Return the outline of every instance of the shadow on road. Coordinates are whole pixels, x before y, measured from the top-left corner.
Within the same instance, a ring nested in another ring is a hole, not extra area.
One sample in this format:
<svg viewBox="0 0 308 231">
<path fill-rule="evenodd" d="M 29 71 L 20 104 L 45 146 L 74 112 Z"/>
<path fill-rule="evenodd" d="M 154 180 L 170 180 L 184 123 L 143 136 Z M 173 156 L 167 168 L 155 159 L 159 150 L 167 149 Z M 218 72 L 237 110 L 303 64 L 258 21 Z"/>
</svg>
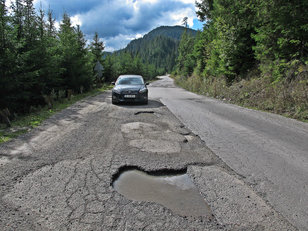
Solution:
<svg viewBox="0 0 308 231">
<path fill-rule="evenodd" d="M 130 103 L 122 103 L 114 105 L 116 106 L 129 109 L 150 109 L 159 108 L 164 106 L 165 105 L 160 102 L 161 101 L 154 100 L 148 100 L 148 104 L 144 105 L 146 104 Z"/>
</svg>

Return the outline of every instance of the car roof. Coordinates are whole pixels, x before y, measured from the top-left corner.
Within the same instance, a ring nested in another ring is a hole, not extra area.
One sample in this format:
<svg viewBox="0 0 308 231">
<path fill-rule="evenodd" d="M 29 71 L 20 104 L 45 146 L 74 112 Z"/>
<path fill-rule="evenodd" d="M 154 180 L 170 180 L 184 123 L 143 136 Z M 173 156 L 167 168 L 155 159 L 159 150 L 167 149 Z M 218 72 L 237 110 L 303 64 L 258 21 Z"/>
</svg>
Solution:
<svg viewBox="0 0 308 231">
<path fill-rule="evenodd" d="M 144 78 L 140 75 L 121 75 L 117 78 L 137 78 L 135 77 L 140 78 Z"/>
</svg>

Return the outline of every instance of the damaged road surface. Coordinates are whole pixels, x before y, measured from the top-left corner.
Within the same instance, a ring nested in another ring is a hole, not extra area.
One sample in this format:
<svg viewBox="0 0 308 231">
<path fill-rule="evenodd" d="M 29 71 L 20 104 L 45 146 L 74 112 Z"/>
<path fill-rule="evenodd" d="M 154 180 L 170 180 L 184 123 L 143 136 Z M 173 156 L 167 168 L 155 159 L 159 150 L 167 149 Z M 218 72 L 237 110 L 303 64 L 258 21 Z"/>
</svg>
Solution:
<svg viewBox="0 0 308 231">
<path fill-rule="evenodd" d="M 119 193 L 132 200 L 156 202 L 171 210 L 175 213 L 187 217 L 205 217 L 207 218 L 211 216 L 211 212 L 209 207 L 190 178 L 187 174 L 175 175 L 165 175 L 153 176 L 137 170 L 129 170 L 131 171 L 126 171 L 120 174 L 119 178 L 114 181 L 114 187 Z"/>
<path fill-rule="evenodd" d="M 208 148 L 202 140 L 188 129 L 158 100 L 149 99 L 149 105 L 111 105 L 110 92 L 95 97 L 86 99 L 59 113 L 48 120 L 41 126 L 29 133 L 0 146 L 0 194 L 1 198 L 0 209 L 0 230 L 155 230 L 297 230 L 279 214 L 238 175 L 213 153 Z"/>
</svg>

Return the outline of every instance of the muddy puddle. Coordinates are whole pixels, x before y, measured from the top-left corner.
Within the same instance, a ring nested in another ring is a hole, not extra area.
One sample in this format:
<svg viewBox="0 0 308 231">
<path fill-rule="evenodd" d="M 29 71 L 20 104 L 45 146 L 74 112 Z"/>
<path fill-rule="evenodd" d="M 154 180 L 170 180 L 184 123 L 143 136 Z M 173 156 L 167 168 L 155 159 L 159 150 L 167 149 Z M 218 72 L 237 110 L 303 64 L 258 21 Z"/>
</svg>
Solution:
<svg viewBox="0 0 308 231">
<path fill-rule="evenodd" d="M 170 209 L 175 213 L 182 216 L 199 218 L 197 217 L 210 217 L 211 213 L 210 209 L 187 174 L 167 176 L 156 176 L 148 174 L 138 170 L 129 170 L 123 172 L 116 180 L 113 184 L 114 189 L 127 198 L 131 200 L 153 202 L 160 204 Z"/>
</svg>

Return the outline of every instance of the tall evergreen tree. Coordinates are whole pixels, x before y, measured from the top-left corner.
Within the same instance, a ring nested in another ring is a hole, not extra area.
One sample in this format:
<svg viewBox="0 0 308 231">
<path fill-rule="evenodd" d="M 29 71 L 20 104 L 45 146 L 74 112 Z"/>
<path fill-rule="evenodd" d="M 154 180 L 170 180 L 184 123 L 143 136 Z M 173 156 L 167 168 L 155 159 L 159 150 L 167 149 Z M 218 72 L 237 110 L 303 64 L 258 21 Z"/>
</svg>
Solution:
<svg viewBox="0 0 308 231">
<path fill-rule="evenodd" d="M 12 43 L 11 35 L 12 37 L 12 29 L 9 25 L 10 19 L 7 14 L 6 1 L 2 0 L 0 2 L 0 110 L 4 109 L 9 107 L 10 101 L 11 92 L 13 87 L 13 82 L 11 77 L 12 71 L 12 65 L 14 58 L 11 51 L 12 47 L 11 41 Z"/>
<path fill-rule="evenodd" d="M 105 48 L 103 41 L 101 41 L 97 32 L 96 31 L 92 42 L 91 43 L 91 50 L 93 54 L 95 57 L 95 62 L 97 62 L 97 61 L 101 63 L 102 63 L 103 52 Z"/>
<path fill-rule="evenodd" d="M 66 91 L 71 90 L 78 92 L 83 91 L 83 89 L 88 89 L 91 87 L 93 80 L 92 65 L 91 60 L 89 63 L 90 56 L 88 56 L 87 50 L 85 46 L 86 44 L 83 33 L 81 32 L 80 27 L 74 28 L 71 23 L 70 17 L 66 13 L 63 15 L 63 19 L 60 26 L 59 36 L 60 42 L 60 48 L 62 60 L 61 61 L 61 69 L 64 71 L 63 74 L 64 87 Z"/>
<path fill-rule="evenodd" d="M 60 90 L 62 70 L 60 68 L 59 49 L 57 44 L 57 40 L 55 35 L 54 20 L 52 16 L 52 12 L 50 10 L 48 13 L 48 20 L 46 24 L 45 19 L 45 15 L 44 11 L 40 8 L 40 14 L 38 18 L 38 26 L 40 35 L 39 38 L 39 42 L 38 46 L 39 54 L 37 55 L 41 58 L 37 61 L 40 66 L 39 70 L 40 90 L 45 99 L 49 105 L 52 104 L 52 98 L 51 94 L 56 93 Z"/>
<path fill-rule="evenodd" d="M 81 30 L 79 25 L 78 24 L 76 29 L 77 41 L 77 53 L 75 59 L 76 63 L 79 67 L 76 74 L 78 79 L 77 84 L 74 89 L 78 88 L 78 92 L 81 93 L 85 88 L 85 90 L 89 90 L 92 86 L 94 80 L 93 65 L 93 59 L 91 54 L 89 50 L 86 46 L 86 40 L 82 31 Z"/>
<path fill-rule="evenodd" d="M 182 38 L 180 42 L 178 50 L 179 54 L 177 58 L 177 71 L 185 76 L 188 76 L 192 74 L 194 66 L 194 62 L 192 52 L 194 44 L 194 37 L 191 36 L 190 33 L 185 30 L 182 36 Z"/>
<path fill-rule="evenodd" d="M 13 113 L 26 113 L 34 106 L 43 105 L 48 104 L 51 108 L 52 104 L 52 100 L 56 94 L 61 97 L 61 91 L 70 89 L 77 93 L 91 88 L 93 81 L 92 65 L 94 60 L 93 55 L 87 47 L 85 38 L 79 27 L 75 28 L 71 24 L 69 16 L 65 13 L 59 32 L 55 27 L 55 22 L 50 9 L 48 12 L 46 21 L 45 13 L 41 8 L 38 14 L 33 5 L 33 0 L 15 0 L 8 11 L 4 0 L 0 0 L 0 108 L 0 112 L 7 108 Z"/>
<path fill-rule="evenodd" d="M 63 71 L 62 76 L 63 82 L 63 86 L 62 86 L 67 93 L 68 91 L 69 90 L 79 90 L 75 88 L 75 84 L 77 80 L 77 77 L 75 73 L 75 68 L 79 68 L 76 64 L 75 60 L 77 52 L 77 39 L 75 31 L 71 23 L 70 17 L 65 13 L 63 17 L 62 21 L 60 25 L 60 30 L 58 35 L 59 37 L 60 42 L 59 46 L 61 59 L 60 67 Z"/>
</svg>

